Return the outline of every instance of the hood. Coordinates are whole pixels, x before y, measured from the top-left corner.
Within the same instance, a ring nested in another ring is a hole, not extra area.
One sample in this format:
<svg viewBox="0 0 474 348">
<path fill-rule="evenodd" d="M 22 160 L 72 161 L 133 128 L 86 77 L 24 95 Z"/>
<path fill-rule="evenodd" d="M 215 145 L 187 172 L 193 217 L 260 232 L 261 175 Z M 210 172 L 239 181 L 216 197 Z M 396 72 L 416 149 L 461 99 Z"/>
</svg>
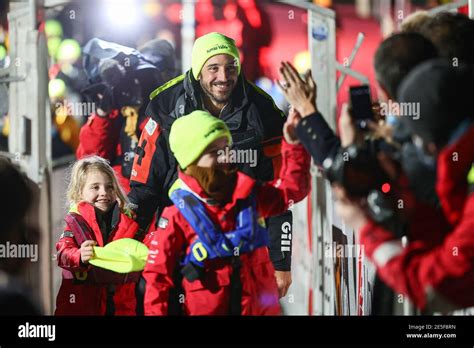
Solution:
<svg viewBox="0 0 474 348">
<path fill-rule="evenodd" d="M 440 199 L 441 205 L 446 217 L 452 225 L 456 225 L 461 218 L 466 198 L 469 193 L 468 175 L 474 161 L 474 125 L 471 124 L 466 130 L 449 144 L 442 149 L 437 160 L 437 178 L 436 190 Z"/>
</svg>

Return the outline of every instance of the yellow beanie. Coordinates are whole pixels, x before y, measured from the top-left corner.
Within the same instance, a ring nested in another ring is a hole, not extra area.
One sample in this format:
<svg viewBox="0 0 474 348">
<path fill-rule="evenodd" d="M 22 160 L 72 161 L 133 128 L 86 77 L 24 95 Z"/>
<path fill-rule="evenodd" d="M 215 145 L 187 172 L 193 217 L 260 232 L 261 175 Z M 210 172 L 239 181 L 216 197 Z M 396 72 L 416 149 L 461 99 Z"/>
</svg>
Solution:
<svg viewBox="0 0 474 348">
<path fill-rule="evenodd" d="M 178 118 L 172 125 L 169 137 L 170 148 L 182 169 L 184 169 L 197 160 L 208 146 L 216 140 L 222 137 L 227 137 L 230 146 L 232 142 L 231 134 L 226 124 L 221 120 L 202 110 L 196 110 L 186 116 Z"/>
<path fill-rule="evenodd" d="M 195 79 L 198 79 L 202 68 L 208 59 L 216 55 L 223 54 L 229 55 L 235 58 L 238 72 L 239 75 L 241 70 L 239 53 L 234 40 L 226 36 L 216 32 L 212 32 L 198 38 L 195 42 L 192 51 L 192 73 Z"/>
</svg>

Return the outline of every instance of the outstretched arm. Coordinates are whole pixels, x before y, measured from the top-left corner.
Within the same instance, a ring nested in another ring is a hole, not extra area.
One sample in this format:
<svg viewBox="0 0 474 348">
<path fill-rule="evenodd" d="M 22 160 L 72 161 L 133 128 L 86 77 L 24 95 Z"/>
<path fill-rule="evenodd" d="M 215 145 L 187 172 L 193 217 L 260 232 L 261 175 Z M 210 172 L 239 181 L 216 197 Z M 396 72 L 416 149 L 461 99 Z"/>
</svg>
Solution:
<svg viewBox="0 0 474 348">
<path fill-rule="evenodd" d="M 311 176 L 309 171 L 310 167 L 310 158 L 303 146 L 299 144 L 295 129 L 301 118 L 296 112 L 292 111 L 289 116 L 284 126 L 284 139 L 282 142 L 282 165 L 280 171 L 279 177 L 272 182 L 264 184 L 257 189 L 257 206 L 262 215 L 265 217 L 281 214 L 290 208 L 294 204 L 302 200 L 310 192 Z"/>
</svg>

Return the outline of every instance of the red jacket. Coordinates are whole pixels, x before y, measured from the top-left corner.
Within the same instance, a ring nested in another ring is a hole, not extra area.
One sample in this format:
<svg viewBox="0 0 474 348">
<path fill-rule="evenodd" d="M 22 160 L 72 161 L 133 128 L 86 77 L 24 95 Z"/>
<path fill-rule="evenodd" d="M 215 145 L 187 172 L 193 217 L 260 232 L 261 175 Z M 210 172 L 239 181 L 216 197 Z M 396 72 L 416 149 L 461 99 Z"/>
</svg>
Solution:
<svg viewBox="0 0 474 348">
<path fill-rule="evenodd" d="M 173 272 L 178 263 L 188 250 L 196 234 L 176 206 L 170 206 L 164 210 L 161 221 L 168 223 L 160 224 L 151 241 L 149 258 L 143 274 L 147 282 L 144 307 L 146 315 L 166 315 L 168 311 L 168 293 L 173 284 Z M 280 214 L 288 209 L 289 205 L 303 199 L 310 191 L 310 176 L 309 172 L 310 158 L 301 145 L 293 146 L 283 142 L 282 151 L 282 165 L 279 178 L 272 183 L 266 183 L 256 188 L 257 210 L 262 218 Z M 272 265 L 267 248 L 259 248 L 247 254 L 241 255 L 242 309 L 242 315 L 280 315 L 277 286 Z M 203 279 L 190 282 L 186 279 L 183 280 L 184 298 L 184 311 L 186 315 L 227 315 L 229 311 L 230 278 L 232 267 L 227 259 L 218 259 L 205 262 L 205 274 Z M 246 199 L 255 188 L 256 184 L 255 180 L 238 171 L 238 177 L 232 200 L 223 207 L 212 205 L 206 205 L 209 217 L 225 232 L 235 229 L 236 205 L 238 199 Z M 179 177 L 190 189 L 202 198 L 207 197 L 197 180 L 180 172 Z"/>
<path fill-rule="evenodd" d="M 127 195 L 130 191 L 129 177 L 124 177 L 122 173 L 122 155 L 124 150 L 128 151 L 131 149 L 122 149 L 121 142 L 127 136 L 122 129 L 123 123 L 123 118 L 118 109 L 113 111 L 105 117 L 101 117 L 93 113 L 88 119 L 87 123 L 82 126 L 79 137 L 80 143 L 76 151 L 77 160 L 89 155 L 97 155 L 108 160 L 111 164 L 118 178 L 118 180 Z M 139 137 L 148 119 L 147 118 L 141 122 L 137 128 L 137 136 Z"/>
<path fill-rule="evenodd" d="M 360 230 L 360 236 L 366 255 L 373 260 L 382 279 L 395 290 L 408 296 L 420 308 L 427 311 L 440 311 L 444 312 L 459 308 L 474 306 L 474 194 L 469 192 L 467 175 L 474 160 L 474 127 L 471 127 L 454 143 L 445 147 L 438 156 L 437 179 L 436 189 L 445 215 L 452 227 L 440 245 L 434 246 L 427 240 L 420 239 L 410 243 L 404 249 L 394 235 L 371 221 Z M 440 226 L 431 222 L 431 226 L 425 225 L 438 234 Z"/>
<path fill-rule="evenodd" d="M 86 284 L 75 284 L 75 279 L 70 279 L 69 272 L 84 272 L 90 270 L 95 266 L 89 265 L 83 266 L 80 261 L 80 247 L 71 233 L 73 227 L 66 225 L 65 230 L 56 244 L 58 265 L 64 269 L 62 283 L 56 299 L 56 308 L 55 315 L 104 315 L 106 311 L 106 286 L 102 286 Z M 98 225 L 94 208 L 90 203 L 82 202 L 77 205 L 75 212 L 81 215 L 86 221 L 91 228 L 98 246 L 103 246 L 111 241 L 123 238 L 133 238 L 138 229 L 138 224 L 123 213 L 117 214 L 119 221 L 112 221 L 114 227 L 110 233 L 109 239 L 104 243 L 102 234 Z M 114 298 L 115 310 L 115 315 L 135 315 L 136 302 L 135 297 L 135 283 L 128 283 L 116 286 Z"/>
</svg>

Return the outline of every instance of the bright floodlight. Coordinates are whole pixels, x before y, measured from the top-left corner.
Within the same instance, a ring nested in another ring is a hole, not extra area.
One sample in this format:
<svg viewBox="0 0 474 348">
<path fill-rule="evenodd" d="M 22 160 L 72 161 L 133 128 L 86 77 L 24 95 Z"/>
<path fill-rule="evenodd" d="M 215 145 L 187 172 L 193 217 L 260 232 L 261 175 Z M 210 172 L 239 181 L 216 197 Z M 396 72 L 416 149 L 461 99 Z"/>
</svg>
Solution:
<svg viewBox="0 0 474 348">
<path fill-rule="evenodd" d="M 130 27 L 138 22 L 137 2 L 133 0 L 105 0 L 105 6 L 104 11 L 106 15 L 107 19 L 109 23 L 114 24 L 114 28 L 123 28 L 125 29 Z"/>
</svg>

